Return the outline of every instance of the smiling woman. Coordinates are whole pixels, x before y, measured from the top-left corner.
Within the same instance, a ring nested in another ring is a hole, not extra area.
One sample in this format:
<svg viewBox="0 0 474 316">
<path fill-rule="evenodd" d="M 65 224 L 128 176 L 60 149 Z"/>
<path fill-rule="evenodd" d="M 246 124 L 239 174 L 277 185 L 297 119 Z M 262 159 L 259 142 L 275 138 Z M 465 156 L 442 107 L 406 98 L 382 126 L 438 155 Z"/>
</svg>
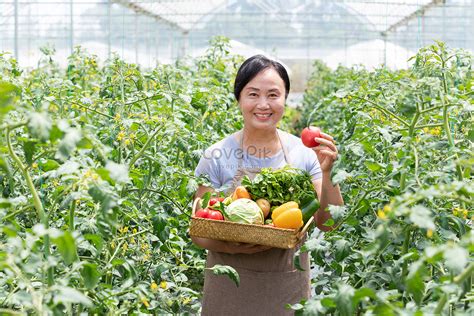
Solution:
<svg viewBox="0 0 474 316">
<path fill-rule="evenodd" d="M 327 229 L 324 225 L 330 214 L 323 211 L 329 203 L 336 205 L 342 205 L 342 198 L 338 187 L 331 184 L 329 175 L 332 168 L 333 157 L 337 155 L 337 150 L 330 135 L 323 133 L 314 139 L 322 146 L 311 148 L 305 147 L 299 138 L 276 128 L 283 115 L 290 86 L 288 74 L 282 65 L 261 55 L 256 55 L 246 60 L 240 68 L 235 79 L 234 92 L 244 119 L 244 128 L 208 148 L 201 159 L 195 172 L 196 176 L 206 174 L 211 181 L 213 188 L 200 186 L 195 197 L 201 197 L 205 192 L 214 190 L 223 191 L 227 195 L 240 185 L 243 177 L 248 176 L 251 180 L 264 168 L 278 169 L 287 165 L 307 171 L 311 176 L 315 190 L 321 203 L 321 208 L 314 217 L 319 229 Z M 240 287 L 224 277 L 214 275 L 207 269 L 205 273 L 204 292 L 202 307 L 202 315 L 247 315 L 274 314 L 279 315 L 292 314 L 291 310 L 285 309 L 286 304 L 294 304 L 310 296 L 309 260 L 308 253 L 301 254 L 299 264 L 305 271 L 295 269 L 293 258 L 300 245 L 293 249 L 282 249 L 250 244 L 235 243 L 192 237 L 193 243 L 208 250 L 206 267 L 210 268 L 217 264 L 232 266 L 240 274 Z M 221 303 L 225 296 L 225 304 Z"/>
</svg>

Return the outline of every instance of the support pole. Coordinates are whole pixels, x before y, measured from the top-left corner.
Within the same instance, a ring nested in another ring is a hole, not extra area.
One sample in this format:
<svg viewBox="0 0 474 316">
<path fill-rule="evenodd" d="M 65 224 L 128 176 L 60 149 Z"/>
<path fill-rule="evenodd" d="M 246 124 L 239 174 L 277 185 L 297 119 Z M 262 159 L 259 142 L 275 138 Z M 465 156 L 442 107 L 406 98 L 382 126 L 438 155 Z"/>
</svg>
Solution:
<svg viewBox="0 0 474 316">
<path fill-rule="evenodd" d="M 138 36 L 138 13 L 136 12 L 134 12 L 134 33 L 135 58 L 135 63 L 138 64 L 138 51 L 139 51 L 138 47 L 139 43 Z"/>
<path fill-rule="evenodd" d="M 17 62 L 19 57 L 18 42 L 18 0 L 15 0 L 14 3 L 14 55 Z"/>
<path fill-rule="evenodd" d="M 111 1 L 109 0 L 107 2 L 107 17 L 108 21 L 107 38 L 107 46 L 108 44 L 107 50 L 108 48 L 107 55 L 109 59 L 111 56 L 111 37 L 112 29 L 111 31 L 112 26 L 111 15 Z"/>
<path fill-rule="evenodd" d="M 70 38 L 69 42 L 70 40 L 71 55 L 74 51 L 74 24 L 73 13 L 74 15 L 73 6 L 73 0 L 70 0 Z"/>
</svg>

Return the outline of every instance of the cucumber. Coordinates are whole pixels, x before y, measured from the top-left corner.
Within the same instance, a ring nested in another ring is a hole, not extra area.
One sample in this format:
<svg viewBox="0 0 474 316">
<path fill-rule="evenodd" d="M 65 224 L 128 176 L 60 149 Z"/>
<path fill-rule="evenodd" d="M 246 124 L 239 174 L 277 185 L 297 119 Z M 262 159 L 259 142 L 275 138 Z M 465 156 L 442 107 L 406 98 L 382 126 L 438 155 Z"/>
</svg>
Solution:
<svg viewBox="0 0 474 316">
<path fill-rule="evenodd" d="M 301 209 L 303 217 L 303 222 L 306 223 L 315 213 L 318 209 L 319 209 L 320 205 L 319 201 L 314 197 L 310 197 L 305 199 L 301 202 Z"/>
</svg>

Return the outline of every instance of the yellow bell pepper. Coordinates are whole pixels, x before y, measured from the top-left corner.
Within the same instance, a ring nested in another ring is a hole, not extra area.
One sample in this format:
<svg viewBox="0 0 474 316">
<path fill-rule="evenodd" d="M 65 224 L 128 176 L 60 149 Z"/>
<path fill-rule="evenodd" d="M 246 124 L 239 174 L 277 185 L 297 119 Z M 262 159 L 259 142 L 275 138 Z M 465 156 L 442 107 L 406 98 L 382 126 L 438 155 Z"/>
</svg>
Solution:
<svg viewBox="0 0 474 316">
<path fill-rule="evenodd" d="M 294 202 L 295 201 L 292 201 L 285 203 L 275 208 L 272 213 L 272 220 L 277 217 L 283 212 L 293 208 L 297 208 L 298 210 L 299 206 L 298 203 Z"/>
<path fill-rule="evenodd" d="M 302 211 L 298 208 L 298 204 L 295 202 L 288 202 L 278 207 L 273 211 L 272 216 L 273 223 L 275 227 L 293 229 L 297 229 L 301 228 L 304 224 L 302 218 Z"/>
</svg>

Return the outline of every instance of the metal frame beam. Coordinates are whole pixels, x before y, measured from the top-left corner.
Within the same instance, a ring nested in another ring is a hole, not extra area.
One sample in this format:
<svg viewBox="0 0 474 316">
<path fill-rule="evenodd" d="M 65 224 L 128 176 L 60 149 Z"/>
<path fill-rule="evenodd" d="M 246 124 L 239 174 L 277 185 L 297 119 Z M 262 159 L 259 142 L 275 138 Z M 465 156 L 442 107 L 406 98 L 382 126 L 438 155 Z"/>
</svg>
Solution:
<svg viewBox="0 0 474 316">
<path fill-rule="evenodd" d="M 426 4 L 421 6 L 415 11 L 409 15 L 405 16 L 404 18 L 388 27 L 386 30 L 381 32 L 382 37 L 383 36 L 387 36 L 388 33 L 393 32 L 399 27 L 405 24 L 408 24 L 409 21 L 416 18 L 416 17 L 424 15 L 426 11 L 432 8 L 440 5 L 444 5 L 446 2 L 446 0 L 432 0 L 432 1 Z"/>
<path fill-rule="evenodd" d="M 138 14 L 139 14 L 150 17 L 166 24 L 183 32 L 187 32 L 189 30 L 186 30 L 181 27 L 176 23 L 164 18 L 158 14 L 149 11 L 136 3 L 134 3 L 128 0 L 110 0 L 113 2 L 119 4 L 132 10 Z"/>
</svg>

